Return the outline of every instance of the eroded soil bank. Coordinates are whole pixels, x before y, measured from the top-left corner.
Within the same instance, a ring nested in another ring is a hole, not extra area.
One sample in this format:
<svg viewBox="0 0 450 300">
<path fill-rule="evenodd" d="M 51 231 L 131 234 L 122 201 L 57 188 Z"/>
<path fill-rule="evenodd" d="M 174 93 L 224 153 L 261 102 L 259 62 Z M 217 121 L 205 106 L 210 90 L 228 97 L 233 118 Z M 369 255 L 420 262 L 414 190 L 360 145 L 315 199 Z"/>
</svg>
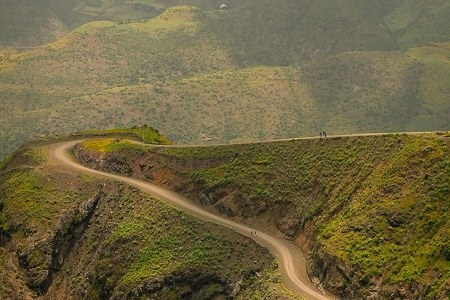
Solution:
<svg viewBox="0 0 450 300">
<path fill-rule="evenodd" d="M 226 228 L 196 219 L 183 212 L 128 185 L 81 174 L 56 162 L 46 154 L 46 148 L 24 146 L 0 169 L 0 299 L 137 299 L 250 299 L 258 295 L 274 299 L 290 299 L 289 294 L 281 288 L 280 275 L 274 262 L 268 251 L 252 241 Z"/>
<path fill-rule="evenodd" d="M 444 234 L 449 232 L 448 217 L 448 149 L 443 137 L 380 136 L 308 141 L 297 141 L 269 144 L 203 148 L 151 148 L 146 150 L 128 149 L 110 152 L 97 152 L 78 144 L 74 150 L 76 159 L 88 166 L 96 169 L 128 175 L 161 185 L 182 194 L 210 210 L 295 241 L 306 255 L 310 279 L 332 293 L 347 299 L 445 299 L 449 291 L 449 258 L 446 254 L 449 246 Z M 384 260 L 404 258 L 409 248 L 415 261 L 421 261 L 423 255 L 428 255 L 430 265 L 414 269 L 405 262 L 398 270 L 387 269 L 383 274 Z M 423 222 L 428 222 L 430 245 L 416 234 Z M 435 247 L 429 254 L 420 254 L 421 248 L 414 247 L 408 239 L 425 247 Z M 340 239 L 349 245 L 341 244 L 335 239 Z M 433 216 L 429 211 L 437 211 Z"/>
</svg>

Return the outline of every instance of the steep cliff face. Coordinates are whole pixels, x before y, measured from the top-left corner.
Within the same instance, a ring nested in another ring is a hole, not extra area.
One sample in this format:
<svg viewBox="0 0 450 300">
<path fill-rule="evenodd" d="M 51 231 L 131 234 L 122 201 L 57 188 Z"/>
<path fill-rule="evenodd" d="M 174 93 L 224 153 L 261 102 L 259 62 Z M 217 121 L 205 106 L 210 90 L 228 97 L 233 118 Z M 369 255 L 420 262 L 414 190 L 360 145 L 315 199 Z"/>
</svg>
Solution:
<svg viewBox="0 0 450 300">
<path fill-rule="evenodd" d="M 449 165 L 448 138 L 440 136 L 391 136 L 283 142 L 268 144 L 202 148 L 158 148 L 145 150 L 133 149 L 99 154 L 79 144 L 73 152 L 79 161 L 94 168 L 123 173 L 164 185 L 185 195 L 210 209 L 295 240 L 308 256 L 310 279 L 333 293 L 350 299 L 444 299 L 449 292 L 450 264 L 445 254 L 449 244 L 448 237 L 450 230 L 448 222 Z"/>
</svg>

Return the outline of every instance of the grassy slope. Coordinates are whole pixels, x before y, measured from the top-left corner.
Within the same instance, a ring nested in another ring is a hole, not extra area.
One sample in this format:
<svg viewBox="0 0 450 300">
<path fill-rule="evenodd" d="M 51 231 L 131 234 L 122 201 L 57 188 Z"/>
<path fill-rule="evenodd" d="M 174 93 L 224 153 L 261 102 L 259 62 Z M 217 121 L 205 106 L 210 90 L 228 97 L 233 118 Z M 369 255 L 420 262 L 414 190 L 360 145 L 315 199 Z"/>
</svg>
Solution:
<svg viewBox="0 0 450 300">
<path fill-rule="evenodd" d="M 173 140 L 198 142 L 209 136 L 224 141 L 305 135 L 323 130 L 339 132 L 448 129 L 448 43 L 409 49 L 406 53 L 371 51 L 397 49 L 396 43 L 378 25 L 399 3 L 395 2 L 371 4 L 369 0 L 357 4 L 344 0 L 337 2 L 282 1 L 276 4 L 271 1 L 251 3 L 227 12 L 206 12 L 186 7 L 170 9 L 160 16 L 148 21 L 118 24 L 108 21 L 88 23 L 57 42 L 20 54 L 4 50 L 0 56 L 0 139 L 7 146 L 2 148 L 0 158 L 32 136 L 57 132 L 133 125 L 141 123 L 150 123 L 165 131 Z M 244 66 L 267 65 L 287 65 L 298 63 L 292 68 L 281 72 L 281 79 L 272 79 L 281 69 L 252 68 L 233 73 L 228 72 Z M 245 80 L 249 86 L 240 86 L 240 80 Z M 208 9 L 207 1 L 198 3 Z M 368 52 L 355 52 L 355 50 L 372 50 Z M 207 84 L 218 85 L 215 90 Z M 225 82 L 234 88 L 228 89 Z M 191 81 L 180 81 L 192 77 Z"/>
<path fill-rule="evenodd" d="M 358 268 L 362 280 L 369 280 L 374 276 L 382 278 L 386 283 L 407 282 L 415 281 L 430 286 L 429 295 L 436 297 L 442 293 L 450 276 L 450 225 L 449 220 L 450 212 L 449 201 L 450 183 L 449 179 L 450 169 L 449 150 L 440 139 L 412 138 L 391 155 L 387 157 L 383 166 L 376 168 L 352 198 L 348 206 L 337 215 L 327 224 L 321 223 L 320 238 L 331 251 Z"/>
<path fill-rule="evenodd" d="M 358 270 L 360 278 L 366 278 L 367 282 L 373 277 L 380 277 L 386 284 L 415 281 L 431 286 L 430 296 L 444 288 L 450 275 L 450 265 L 448 253 L 450 227 L 449 220 L 449 154 L 447 146 L 439 139 L 416 137 L 373 138 L 345 139 L 336 143 L 331 142 L 293 143 L 291 147 L 270 147 L 266 150 L 260 148 L 261 154 L 248 152 L 249 157 L 239 159 L 231 164 L 193 174 L 195 179 L 211 188 L 218 184 L 240 185 L 250 199 L 262 197 L 276 201 L 293 202 L 300 210 L 300 216 L 305 219 L 312 218 L 320 233 L 319 237 L 331 253 L 343 259 Z M 314 201 L 305 207 L 304 197 L 308 198 L 308 193 L 318 188 L 322 190 Z M 401 225 L 390 226 L 388 218 L 401 219 Z"/>
<path fill-rule="evenodd" d="M 220 198 L 227 194 L 226 199 L 237 197 L 235 203 L 224 203 L 237 215 L 272 215 L 278 228 L 287 233 L 297 235 L 301 233 L 304 225 L 316 227 L 319 241 L 330 255 L 336 256 L 352 268 L 364 289 L 379 281 L 385 286 L 416 282 L 429 288 L 427 297 L 436 298 L 448 291 L 447 281 L 450 276 L 449 238 L 450 228 L 449 219 L 450 209 L 448 200 L 450 187 L 449 177 L 450 167 L 448 146 L 441 138 L 434 136 L 412 136 L 394 135 L 379 137 L 367 137 L 281 142 L 277 143 L 199 148 L 179 148 L 155 149 L 149 151 L 160 154 L 162 159 L 174 157 L 194 163 L 210 158 L 214 161 L 226 161 L 221 164 L 192 171 L 178 170 L 184 178 L 193 183 L 204 194 Z M 290 227 L 284 226 L 288 220 L 294 220 Z M 121 152 L 124 157 L 128 152 Z"/>
<path fill-rule="evenodd" d="M 173 140 L 185 142 L 197 142 L 203 138 L 224 142 L 230 141 L 257 140 L 315 134 L 323 130 L 336 133 L 410 130 L 411 131 L 445 129 L 449 122 L 448 80 L 446 75 L 450 70 L 446 57 L 449 52 L 447 43 L 434 46 L 414 48 L 404 54 L 397 52 L 352 52 L 315 60 L 298 68 L 265 67 L 251 68 L 235 71 L 220 72 L 157 84 L 143 84 L 105 90 L 94 95 L 71 100 L 63 107 L 56 109 L 52 116 L 37 128 L 49 128 L 60 120 L 66 120 L 60 125 L 75 128 L 80 124 L 66 119 L 72 112 L 85 111 L 86 120 L 83 125 L 94 126 L 102 119 L 110 127 L 118 118 L 123 122 L 132 122 L 131 116 L 136 120 L 150 120 Z M 97 107 L 97 110 L 86 111 L 90 107 Z"/>
<path fill-rule="evenodd" d="M 90 299 L 105 299 L 108 295 L 121 298 L 125 296 L 144 297 L 145 291 L 161 284 L 162 289 L 158 288 L 147 295 L 166 299 L 188 293 L 190 288 L 202 298 L 208 295 L 230 293 L 225 284 L 235 284 L 242 279 L 237 299 L 292 298 L 284 289 L 277 269 L 268 253 L 254 243 L 226 229 L 194 219 L 182 212 L 135 190 L 116 183 L 107 182 L 105 189 L 106 195 L 100 201 L 95 213 L 82 239 L 78 240 L 60 268 L 53 269 L 53 282 L 43 299 L 76 299 L 86 290 Z M 74 174 L 57 168 L 46 160 L 45 148 L 23 147 L 0 173 L 0 223 L 1 227 L 0 260 L 0 298 L 7 299 L 18 297 L 24 300 L 34 294 L 27 286 L 43 276 L 52 264 L 52 250 L 47 247 L 57 227 L 78 215 L 72 211 L 83 201 L 95 194 L 99 182 L 93 178 Z M 194 286 L 188 287 L 192 279 L 185 276 L 207 276 L 198 284 L 203 288 L 199 291 Z M 16 252 L 21 261 L 27 261 L 29 271 L 17 263 Z M 179 283 L 170 284 L 172 279 Z"/>
<path fill-rule="evenodd" d="M 129 195 L 123 197 L 120 203 L 121 211 L 115 211 L 115 215 L 111 219 L 114 225 L 110 228 L 111 232 L 105 239 L 95 243 L 95 235 L 101 234 L 101 229 L 93 228 L 94 235 L 86 241 L 92 248 L 103 249 L 97 254 L 95 267 L 90 275 L 94 280 L 89 292 L 90 297 L 104 299 L 112 296 L 122 298 L 128 297 L 143 284 L 158 282 L 171 275 L 187 273 L 190 269 L 199 270 L 212 278 L 216 277 L 224 281 L 235 281 L 247 271 L 249 275 L 245 280 L 247 285 L 251 285 L 254 270 L 264 271 L 260 267 L 267 268 L 267 258 L 263 258 L 258 264 L 251 264 L 252 256 L 260 258 L 259 249 L 252 244 L 231 233 L 206 223 L 191 218 L 185 214 L 146 196 Z M 188 282 L 186 277 L 180 284 L 167 285 L 167 290 L 158 291 L 159 297 L 164 298 L 171 294 L 180 297 L 184 287 Z M 121 255 L 123 245 L 127 250 L 127 256 Z M 214 285 L 207 288 L 214 291 Z M 244 270 L 244 266 L 249 266 L 248 270 Z M 224 287 L 218 286 L 219 291 Z"/>
<path fill-rule="evenodd" d="M 23 148 L 20 153 L 10 160 L 7 165 L 3 167 L 0 173 L 0 231 L 2 235 L 2 241 L 0 245 L 2 266 L 0 276 L 1 285 L 0 294 L 1 298 L 8 299 L 20 298 L 25 299 L 31 295 L 30 290 L 26 288 L 25 283 L 32 284 L 42 278 L 42 272 L 49 269 L 52 262 L 47 249 L 40 247 L 39 242 L 44 240 L 54 232 L 64 211 L 69 212 L 95 192 L 97 183 L 84 177 L 70 174 L 60 170 L 51 170 L 46 164 L 46 158 L 40 149 L 32 148 Z M 29 272 L 24 272 L 15 262 L 18 256 L 28 257 Z M 11 239 L 11 244 L 7 241 Z"/>
<path fill-rule="evenodd" d="M 430 0 L 421 0 L 417 1 L 411 0 L 406 0 L 385 16 L 383 23 L 397 38 L 401 46 L 405 48 L 420 44 L 425 44 L 430 41 L 441 42 L 448 41 L 450 34 L 447 24 L 450 11 L 450 3 L 445 0 L 434 1 Z"/>
<path fill-rule="evenodd" d="M 21 0 L 4 0 L 2 4 L 2 9 L 0 13 L 0 47 L 11 47 L 26 48 L 39 46 L 56 40 L 62 37 L 72 30 L 86 23 L 94 21 L 104 21 L 127 22 L 133 20 L 148 19 L 154 17 L 170 7 L 180 5 L 191 5 L 206 10 L 218 9 L 220 4 L 225 3 L 234 8 L 243 5 L 241 1 L 233 0 L 224 1 L 219 4 L 213 0 L 106 0 L 68 0 L 64 1 L 54 0 L 27 1 Z"/>
</svg>

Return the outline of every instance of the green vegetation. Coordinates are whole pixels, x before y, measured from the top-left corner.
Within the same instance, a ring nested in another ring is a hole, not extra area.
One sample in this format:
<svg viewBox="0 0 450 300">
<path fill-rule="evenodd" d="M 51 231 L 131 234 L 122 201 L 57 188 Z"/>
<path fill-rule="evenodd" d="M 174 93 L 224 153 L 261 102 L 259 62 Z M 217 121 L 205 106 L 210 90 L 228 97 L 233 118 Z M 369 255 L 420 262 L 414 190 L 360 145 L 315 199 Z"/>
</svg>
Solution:
<svg viewBox="0 0 450 300">
<path fill-rule="evenodd" d="M 331 251 L 358 268 L 361 278 L 368 280 L 374 276 L 383 278 L 387 283 L 408 282 L 414 281 L 431 285 L 429 296 L 435 296 L 439 289 L 443 289 L 450 275 L 450 262 L 446 253 L 450 243 L 449 203 L 450 183 L 450 159 L 448 149 L 441 139 L 416 138 L 409 139 L 387 158 L 383 165 L 375 169 L 358 191 L 354 194 L 349 204 L 327 224 L 323 224 L 320 234 L 324 242 Z M 443 276 L 430 281 L 430 274 L 435 272 Z"/>
<path fill-rule="evenodd" d="M 231 10 L 218 11 L 216 0 L 46 0 L 34 1 L 17 0 L 3 2 L 0 14 L 0 158 L 0 245 L 12 235 L 12 245 L 31 262 L 32 274 L 42 279 L 52 255 L 32 243 L 53 231 L 62 211 L 73 210 L 93 187 L 92 181 L 52 170 L 40 150 L 30 149 L 15 157 L 2 160 L 24 141 L 41 136 L 74 132 L 97 136 L 103 139 L 83 143 L 84 147 L 112 155 L 136 152 L 147 148 L 119 139 L 125 137 L 165 145 L 169 140 L 186 143 L 237 142 L 315 135 L 323 131 L 330 133 L 448 130 L 450 123 L 449 93 L 450 55 L 448 18 L 450 7 L 448 0 L 383 0 L 377 1 L 293 0 L 224 0 Z M 151 149 L 163 160 L 202 162 L 213 160 L 211 164 L 198 164 L 195 170 L 183 169 L 177 175 L 198 186 L 205 195 L 235 192 L 229 201 L 237 201 L 228 208 L 236 214 L 258 215 L 273 207 L 289 214 L 275 225 L 287 235 L 297 235 L 304 226 L 313 224 L 322 245 L 330 253 L 356 269 L 365 286 L 374 276 L 386 284 L 417 282 L 428 287 L 430 298 L 443 293 L 448 271 L 448 223 L 441 220 L 448 212 L 448 151 L 441 139 L 434 137 L 387 136 L 383 137 L 283 142 L 273 144 L 187 149 Z M 124 290 L 127 284 L 172 275 L 197 263 L 204 264 L 207 272 L 213 272 L 210 263 L 222 251 L 232 251 L 216 239 L 201 232 L 189 233 L 206 240 L 205 245 L 185 245 L 191 254 L 179 265 L 170 260 L 162 262 L 161 253 L 170 258 L 179 255 L 181 250 L 175 247 L 186 240 L 172 231 L 166 238 L 140 235 L 141 249 L 117 270 L 110 267 L 109 257 L 95 266 L 102 275 L 89 290 L 93 299 L 104 297 L 103 291 L 119 282 Z M 122 218 L 108 227 L 111 237 L 95 233 L 109 242 L 99 245 L 93 237 L 88 239 L 91 251 L 122 250 L 121 241 L 141 234 L 139 230 L 154 223 L 137 214 L 135 219 Z M 9 255 L 0 247 L 0 266 L 9 269 L 0 273 L 3 277 L 11 269 Z M 263 285 L 252 295 L 241 292 L 248 298 L 268 297 L 269 285 Z M 167 134 L 168 140 L 151 128 L 129 128 L 144 123 L 155 125 Z M 214 282 L 202 292 L 220 294 L 220 283 Z M 5 283 L 9 290 L 1 298 L 9 298 L 15 286 Z M 178 297 L 163 290 L 159 298 Z M 263 269 L 263 277 L 270 281 L 270 271 Z M 247 271 L 249 285 L 255 270 Z M 92 128 L 120 128 L 101 132 Z M 362 204 L 371 208 L 359 214 Z M 240 199 L 247 199 L 250 204 L 245 206 Z M 154 269 L 145 267 L 151 261 Z M 69 187 L 67 181 L 78 183 Z M 207 248 L 220 245 L 223 249 Z"/>
<path fill-rule="evenodd" d="M 113 231 L 112 235 L 115 239 L 126 238 L 137 239 L 143 242 L 143 250 L 139 255 L 138 259 L 131 265 L 129 270 L 122 279 L 123 284 L 130 284 L 148 277 L 153 279 L 157 276 L 163 276 L 176 269 L 189 266 L 193 267 L 197 266 L 201 266 L 211 271 L 220 263 L 231 258 L 233 250 L 230 246 L 218 236 L 203 229 L 209 225 L 194 220 L 183 215 L 180 216 L 177 212 L 168 213 L 167 208 L 164 209 L 156 205 L 148 209 L 153 213 L 145 218 L 146 221 L 136 225 L 136 220 L 140 220 L 138 216 L 134 217 L 131 223 L 126 222 L 119 224 L 118 231 Z M 187 242 L 192 238 L 194 234 L 196 240 L 204 241 L 206 243 L 192 244 Z M 148 228 L 153 224 L 150 235 L 139 229 Z M 178 224 L 172 221 L 165 224 L 164 220 L 179 220 Z M 153 223 L 157 223 L 163 228 L 155 228 Z M 244 248 L 244 251 L 249 250 Z"/>
<path fill-rule="evenodd" d="M 450 157 L 448 146 L 448 136 L 430 134 L 413 136 L 399 135 L 303 140 L 269 143 L 212 147 L 146 149 L 156 162 L 176 157 L 181 167 L 173 163 L 169 166 L 186 181 L 194 185 L 199 192 L 220 203 L 222 211 L 232 210 L 232 215 L 243 216 L 277 215 L 274 225 L 286 234 L 297 237 L 305 228 L 316 227 L 318 241 L 329 254 L 336 257 L 354 270 L 362 289 L 370 289 L 371 283 L 381 281 L 385 286 L 415 283 L 428 287 L 427 298 L 437 299 L 447 291 L 446 283 L 450 275 L 449 247 L 450 225 L 449 221 Z M 122 150 L 113 155 L 129 157 L 133 162 L 133 155 L 140 157 L 141 153 Z M 202 167 L 190 170 L 183 167 L 183 160 Z M 209 157 L 211 164 L 200 164 L 195 162 L 204 162 Z"/>
<path fill-rule="evenodd" d="M 97 242 L 92 241 L 94 247 L 101 247 L 105 249 L 97 259 L 96 266 L 93 272 L 94 281 L 89 292 L 89 296 L 99 295 L 103 299 L 111 296 L 130 297 L 130 291 L 136 290 L 142 285 L 160 281 L 169 276 L 176 276 L 172 285 L 168 284 L 168 291 L 156 292 L 159 297 L 166 298 L 169 293 L 173 293 L 179 298 L 185 285 L 196 281 L 189 274 L 197 274 L 194 276 L 207 276 L 209 282 L 203 290 L 216 290 L 223 295 L 230 293 L 229 289 L 224 291 L 223 281 L 235 282 L 241 279 L 241 291 L 237 294 L 237 299 L 263 299 L 267 297 L 283 297 L 295 299 L 283 286 L 276 266 L 262 249 L 238 235 L 220 227 L 197 220 L 155 199 L 135 193 L 122 197 L 121 210 L 112 219 L 114 224 L 104 241 Z M 124 245 L 132 245 L 125 256 L 122 251 Z M 256 280 L 257 272 L 262 276 Z"/>
<path fill-rule="evenodd" d="M 42 149 L 24 146 L 9 159 L 9 163 L 2 166 L 0 170 L 0 250 L 1 256 L 0 261 L 2 272 L 0 272 L 0 299 L 28 298 L 32 293 L 30 289 L 37 289 L 45 283 L 46 279 L 57 266 L 57 259 L 50 243 L 57 243 L 56 236 L 64 233 L 69 227 L 69 216 L 75 216 L 74 212 L 82 201 L 88 200 L 96 191 L 98 183 L 86 179 L 82 180 L 76 174 L 68 174 L 63 170 L 55 170 L 49 165 Z M 20 266 L 12 257 L 20 258 Z"/>
<path fill-rule="evenodd" d="M 120 128 L 101 130 L 86 130 L 79 133 L 80 135 L 99 136 L 112 136 L 116 135 L 119 136 L 126 137 L 130 136 L 143 142 L 149 144 L 172 144 L 169 140 L 160 134 L 158 130 L 153 128 L 146 125 L 140 127 L 126 128 Z M 128 141 L 119 141 L 123 144 L 130 144 Z"/>
<path fill-rule="evenodd" d="M 450 12 L 450 2 L 443 0 L 436 1 L 428 0 L 407 0 L 397 7 L 384 18 L 384 22 L 392 33 L 396 36 L 403 47 L 409 47 L 413 45 L 424 44 L 428 41 L 447 41 L 450 35 L 450 31 L 446 25 L 448 22 L 448 16 Z"/>
<path fill-rule="evenodd" d="M 203 298 L 207 295 L 226 296 L 232 292 L 232 287 L 241 282 L 237 299 L 296 299 L 281 285 L 281 276 L 269 253 L 252 241 L 225 228 L 198 220 L 158 200 L 129 187 L 116 182 L 101 184 L 104 192 L 96 206 L 91 207 L 85 203 L 97 193 L 100 182 L 88 176 L 72 174 L 50 162 L 45 155 L 47 146 L 40 148 L 25 146 L 12 156 L 9 164 L 0 171 L 0 298 L 5 299 L 30 297 L 37 291 L 52 299 L 63 294 L 65 299 L 77 299 L 82 292 L 91 299 L 156 297 L 160 299 L 179 298 L 186 295 Z M 140 145 L 112 139 L 103 139 L 96 142 L 87 142 L 90 147 L 101 150 L 105 147 L 110 151 L 129 148 L 144 149 Z M 106 131 L 114 134 L 130 131 L 123 129 Z M 103 135 L 105 131 L 94 131 L 93 135 Z M 105 146 L 119 144 L 124 147 Z M 50 288 L 45 287 L 48 279 Z"/>
<path fill-rule="evenodd" d="M 239 272 L 235 274 L 227 274 L 225 265 L 232 266 L 244 264 L 240 261 L 244 254 L 255 250 L 255 246 L 247 242 L 239 243 L 239 254 L 235 255 L 237 250 L 234 242 L 226 238 L 212 225 L 198 221 L 154 199 L 134 199 L 130 197 L 124 199 L 124 205 L 139 205 L 139 209 L 131 211 L 125 220 L 121 220 L 115 225 L 105 243 L 104 248 L 111 250 L 103 252 L 99 260 L 100 264 L 96 270 L 96 277 L 97 283 L 93 284 L 101 291 L 91 291 L 91 293 L 100 294 L 108 292 L 112 294 L 120 293 L 144 282 L 156 281 L 171 274 L 187 270 L 201 268 L 204 273 L 217 274 L 217 268 L 223 269 L 222 276 L 236 278 L 241 271 L 237 268 L 232 268 L 228 272 Z M 117 256 L 118 246 L 124 243 L 134 246 L 129 251 L 126 257 Z M 112 276 L 116 271 L 120 273 Z"/>
<path fill-rule="evenodd" d="M 54 189 L 39 185 L 39 180 L 32 170 L 23 169 L 16 171 L 10 175 L 8 179 L 3 182 L 1 186 L 2 192 L 2 203 L 7 207 L 7 211 L 2 211 L 0 222 L 1 222 L 4 230 L 8 230 L 13 224 L 22 224 L 29 223 L 39 227 L 40 231 L 52 225 L 57 219 L 55 217 L 63 207 L 72 202 L 73 195 L 63 193 L 59 193 Z M 55 202 L 55 198 L 60 200 Z"/>
<path fill-rule="evenodd" d="M 81 145 L 83 148 L 87 148 L 95 151 L 102 152 L 112 152 L 120 150 L 129 149 L 142 149 L 145 147 L 142 145 L 138 145 L 134 143 L 124 140 L 126 141 L 115 139 L 99 139 L 97 140 L 87 140 L 82 142 Z"/>
<path fill-rule="evenodd" d="M 2 208 L 0 211 L 0 228 L 6 232 L 10 231 L 20 237 L 24 237 L 28 231 L 32 231 L 39 235 L 47 234 L 55 228 L 60 214 L 62 210 L 73 208 L 85 197 L 87 197 L 87 193 L 76 187 L 67 188 L 65 184 L 60 184 L 66 179 L 70 179 L 75 180 L 76 176 L 56 178 L 61 175 L 57 173 L 49 174 L 40 170 L 37 166 L 45 164 L 46 160 L 40 150 L 36 148 L 31 148 L 19 157 L 15 157 L 11 159 L 16 165 L 18 160 L 22 161 L 25 165 L 4 170 L 0 174 L 0 205 Z M 92 190 L 91 182 L 85 180 L 84 184 Z"/>
<path fill-rule="evenodd" d="M 41 135 L 56 134 L 99 128 L 129 127 L 135 124 L 149 123 L 163 130 L 171 141 L 196 143 L 249 141 L 316 134 L 321 131 L 340 133 L 357 132 L 448 130 L 448 99 L 449 47 L 441 16 L 445 16 L 449 6 L 442 1 L 432 2 L 426 1 L 340 1 L 321 0 L 310 5 L 305 1 L 229 1 L 230 7 L 236 8 L 226 11 L 209 11 L 185 6 L 173 8 L 176 4 L 192 4 L 207 10 L 217 8 L 217 3 L 208 0 L 176 1 L 105 1 L 84 1 L 74 10 L 74 4 L 59 5 L 51 3 L 60 19 L 82 25 L 55 42 L 22 52 L 3 48 L 0 55 L 0 118 L 5 121 L 0 124 L 1 158 L 25 140 Z M 134 18 L 131 14 L 147 12 L 148 17 Z M 429 29 L 438 35 L 428 34 Z"/>
<path fill-rule="evenodd" d="M 442 292 L 450 275 L 450 262 L 446 253 L 449 245 L 450 227 L 449 219 L 450 161 L 448 149 L 442 139 L 422 137 L 388 136 L 377 138 L 354 138 L 332 141 L 323 140 L 254 146 L 249 150 L 240 152 L 237 158 L 228 163 L 215 168 L 198 171 L 191 174 L 194 181 L 208 190 L 213 190 L 225 185 L 238 186 L 246 200 L 250 202 L 263 198 L 273 207 L 282 202 L 292 203 L 303 220 L 313 219 L 320 231 L 319 236 L 329 252 L 337 256 L 358 270 L 360 279 L 368 283 L 373 277 L 380 277 L 386 285 L 413 281 L 430 286 L 429 297 L 433 297 Z M 442 275 L 430 281 L 430 273 Z M 316 194 L 312 202 L 308 195 Z"/>
</svg>

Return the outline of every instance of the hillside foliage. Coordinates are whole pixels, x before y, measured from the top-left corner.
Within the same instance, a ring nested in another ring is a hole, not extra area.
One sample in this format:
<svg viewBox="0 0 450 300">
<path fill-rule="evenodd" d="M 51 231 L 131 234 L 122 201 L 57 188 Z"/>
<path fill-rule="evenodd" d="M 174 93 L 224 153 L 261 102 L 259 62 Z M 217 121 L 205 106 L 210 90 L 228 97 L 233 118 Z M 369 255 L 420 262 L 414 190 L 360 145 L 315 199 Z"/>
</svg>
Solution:
<svg viewBox="0 0 450 300">
<path fill-rule="evenodd" d="M 231 217 L 240 217 L 257 220 L 257 224 L 261 226 L 261 220 L 271 220 L 263 226 L 266 230 L 274 227 L 295 239 L 307 233 L 312 234 L 327 254 L 339 259 L 333 264 L 349 266 L 340 270 L 346 273 L 340 285 L 334 286 L 326 281 L 339 282 L 336 278 L 324 279 L 324 284 L 329 284 L 334 293 L 348 295 L 350 286 L 360 291 L 359 297 L 366 297 L 371 289 L 381 289 L 394 291 L 400 287 L 412 290 L 418 299 L 439 299 L 449 291 L 450 266 L 449 247 L 450 226 L 449 221 L 450 166 L 448 144 L 448 137 L 429 135 L 408 136 L 404 135 L 386 135 L 382 136 L 300 140 L 254 144 L 208 147 L 156 148 L 144 150 L 136 148 L 113 151 L 109 155 L 123 162 L 128 161 L 131 165 L 146 152 L 151 159 L 148 163 L 165 165 L 183 182 L 178 188 L 205 205 L 209 204 L 212 208 Z M 85 144 L 85 149 L 95 149 Z"/>
<path fill-rule="evenodd" d="M 0 48 L 0 140 L 5 146 L 1 148 L 0 157 L 4 157 L 22 142 L 36 136 L 99 128 L 129 127 L 141 124 L 150 124 L 159 128 L 173 141 L 196 143 L 246 141 L 312 135 L 324 130 L 336 133 L 379 131 L 418 131 L 447 130 L 450 123 L 448 26 L 444 23 L 448 10 L 448 1 L 361 1 L 335 0 L 307 1 L 228 1 L 229 10 L 217 10 L 218 2 L 210 0 L 174 1 L 71 1 L 58 4 L 48 0 L 30 3 L 8 1 L 2 13 L 9 16 L 21 14 L 25 17 L 30 12 L 48 14 L 60 21 L 48 21 L 59 30 L 48 30 L 48 23 L 36 24 L 33 18 L 26 18 L 28 25 L 22 27 L 2 16 L 2 28 L 15 27 L 2 33 L 5 39 L 27 35 L 37 38 L 37 33 L 27 33 L 22 29 L 37 30 L 46 29 L 45 42 L 54 41 L 35 48 L 20 50 L 20 41 L 15 41 L 16 48 Z M 133 16 L 128 7 L 150 14 L 143 16 Z M 183 6 L 171 7 L 180 3 L 201 7 Z M 89 15 L 77 20 L 74 15 Z"/>
</svg>

